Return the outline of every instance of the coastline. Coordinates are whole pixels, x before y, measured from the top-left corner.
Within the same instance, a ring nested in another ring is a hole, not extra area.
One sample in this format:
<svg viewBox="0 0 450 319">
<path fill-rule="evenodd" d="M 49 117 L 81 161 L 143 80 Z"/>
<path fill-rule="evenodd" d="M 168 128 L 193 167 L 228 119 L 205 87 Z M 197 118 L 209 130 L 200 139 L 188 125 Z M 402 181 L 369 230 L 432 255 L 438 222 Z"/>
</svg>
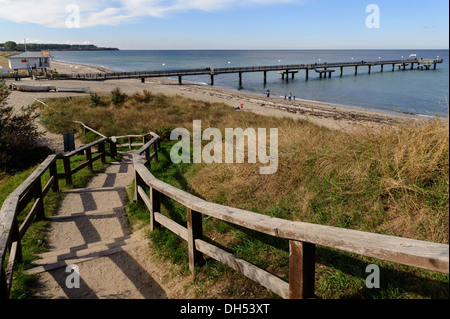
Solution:
<svg viewBox="0 0 450 319">
<path fill-rule="evenodd" d="M 131 79 L 109 80 L 104 82 L 90 81 L 82 81 L 86 84 L 89 83 L 92 92 L 109 94 L 114 88 L 119 87 L 124 93 L 131 94 L 145 89 L 154 93 L 160 93 L 170 95 L 178 94 L 189 98 L 229 104 L 234 108 L 244 103 L 244 110 L 264 115 L 282 117 L 286 116 L 298 119 L 308 120 L 320 125 L 333 129 L 348 129 L 363 125 L 393 124 L 400 122 L 420 119 L 412 116 L 369 110 L 352 106 L 339 105 L 318 101 L 303 100 L 300 96 L 294 101 L 285 100 L 279 97 L 268 98 L 263 95 L 228 89 L 192 82 L 188 80 L 183 81 L 183 85 L 178 85 L 177 80 L 164 78 L 147 78 L 143 84 L 139 79 Z M 52 60 L 52 69 L 56 69 L 60 73 L 74 73 L 70 66 L 78 66 L 78 73 L 92 73 L 99 72 L 104 73 L 117 71 L 98 66 Z M 68 82 L 77 83 L 80 87 L 80 81 L 62 81 Z"/>
<path fill-rule="evenodd" d="M 213 103 L 223 103 L 236 108 L 241 104 L 245 105 L 242 111 L 255 113 L 261 115 L 306 120 L 329 129 L 350 131 L 362 127 L 376 128 L 385 125 L 394 125 L 401 122 L 410 121 L 420 121 L 420 119 L 409 116 L 396 115 L 368 110 L 361 110 L 354 108 L 298 99 L 289 101 L 276 97 L 267 98 L 266 96 L 184 81 L 183 85 L 179 85 L 177 80 L 162 78 L 147 78 L 143 84 L 139 79 L 123 79 L 102 81 L 50 80 L 43 80 L 37 81 L 25 78 L 22 83 L 53 85 L 59 88 L 72 88 L 89 87 L 91 92 L 102 94 L 108 94 L 116 88 L 129 95 L 146 90 L 155 94 L 161 93 L 167 95 L 180 95 L 187 98 L 201 100 Z M 89 96 L 89 93 L 54 92 L 30 92 L 12 91 L 7 100 L 8 105 L 17 110 L 33 103 L 38 99 L 57 97 L 82 96 Z M 57 61 L 51 61 L 51 70 L 55 70 L 59 73 L 74 73 L 76 65 L 79 73 L 116 72 L 107 68 L 82 64 Z M 42 140 L 43 144 L 48 146 L 57 152 L 62 152 L 63 148 L 62 136 L 46 132 L 41 125 L 37 122 L 38 130 L 44 133 Z M 7 83 L 11 83 L 15 81 L 8 78 Z"/>
</svg>

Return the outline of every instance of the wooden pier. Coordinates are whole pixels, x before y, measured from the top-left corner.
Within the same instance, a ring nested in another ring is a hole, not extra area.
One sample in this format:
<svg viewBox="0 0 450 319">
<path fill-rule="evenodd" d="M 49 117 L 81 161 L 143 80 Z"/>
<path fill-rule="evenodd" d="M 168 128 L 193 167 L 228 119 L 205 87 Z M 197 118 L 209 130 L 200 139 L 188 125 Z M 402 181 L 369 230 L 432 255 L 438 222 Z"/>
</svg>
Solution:
<svg viewBox="0 0 450 319">
<path fill-rule="evenodd" d="M 367 68 L 368 75 L 372 73 L 374 67 L 380 66 L 380 72 L 384 72 L 384 66 L 388 65 L 392 65 L 392 72 L 395 72 L 396 65 L 399 70 L 405 70 L 408 65 L 412 71 L 416 65 L 416 70 L 431 69 L 431 65 L 435 71 L 438 64 L 443 63 L 443 59 L 409 59 L 405 60 L 368 61 L 352 62 L 328 63 L 319 64 L 317 63 L 311 64 L 283 65 L 271 66 L 240 67 L 228 68 L 212 68 L 192 69 L 153 71 L 122 72 L 110 73 L 101 73 L 79 74 L 61 75 L 55 78 L 56 79 L 82 80 L 93 81 L 101 81 L 117 79 L 129 79 L 133 78 L 140 79 L 144 83 L 146 78 L 177 77 L 180 85 L 182 84 L 182 78 L 186 76 L 210 75 L 210 84 L 214 85 L 215 76 L 222 74 L 238 74 L 239 83 L 239 87 L 242 87 L 243 79 L 243 73 L 258 72 L 262 72 L 264 84 L 267 84 L 267 72 L 278 72 L 281 76 L 283 80 L 289 81 L 289 74 L 293 80 L 295 75 L 304 69 L 305 73 L 305 79 L 309 80 L 309 72 L 313 70 L 318 73 L 320 78 L 328 76 L 330 79 L 332 75 L 338 68 L 340 71 L 339 75 L 341 78 L 344 74 L 344 68 L 354 68 L 354 75 L 358 75 L 359 68 Z"/>
</svg>

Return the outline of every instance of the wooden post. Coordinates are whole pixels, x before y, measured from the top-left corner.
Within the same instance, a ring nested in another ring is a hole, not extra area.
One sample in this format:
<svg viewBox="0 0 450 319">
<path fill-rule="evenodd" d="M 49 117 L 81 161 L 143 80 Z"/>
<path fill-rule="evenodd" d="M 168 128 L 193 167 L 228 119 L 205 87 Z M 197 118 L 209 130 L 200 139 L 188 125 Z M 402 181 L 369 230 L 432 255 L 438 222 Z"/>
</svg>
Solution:
<svg viewBox="0 0 450 319">
<path fill-rule="evenodd" d="M 242 88 L 242 72 L 239 72 L 239 88 Z"/>
<path fill-rule="evenodd" d="M 58 192 L 59 190 L 59 186 L 57 174 L 57 164 L 55 160 L 49 167 L 50 177 L 54 177 L 54 181 L 53 184 L 52 189 L 54 192 Z"/>
<path fill-rule="evenodd" d="M 135 187 L 133 201 L 138 204 L 144 203 L 144 202 L 141 198 L 138 191 L 138 188 L 143 186 L 143 181 L 138 172 L 135 169 L 135 180 L 134 178 L 135 183 Z"/>
<path fill-rule="evenodd" d="M 344 76 L 343 75 L 343 68 L 341 65 L 340 70 L 340 77 Z"/>
<path fill-rule="evenodd" d="M 88 163 L 87 167 L 92 173 L 93 169 L 92 154 L 92 152 L 91 148 L 87 148 L 85 152 L 86 154 L 86 159 Z"/>
<path fill-rule="evenodd" d="M 16 217 L 15 220 L 12 226 L 11 239 L 11 243 L 16 242 L 17 242 L 15 257 L 15 260 L 22 262 L 23 260 L 22 250 L 21 241 L 18 222 Z"/>
<path fill-rule="evenodd" d="M 290 254 L 289 277 L 289 299 L 301 299 L 314 298 L 315 268 L 315 245 L 309 243 L 290 240 Z"/>
<path fill-rule="evenodd" d="M 212 73 L 210 76 L 211 78 L 210 85 L 213 86 L 214 86 L 214 76 Z"/>
<path fill-rule="evenodd" d="M 267 84 L 267 71 L 264 71 L 264 85 Z"/>
<path fill-rule="evenodd" d="M 117 143 L 111 140 L 109 140 L 110 148 L 110 156 L 111 158 L 115 158 L 117 155 Z"/>
<path fill-rule="evenodd" d="M 156 142 L 154 143 L 153 144 L 153 148 L 155 153 L 155 157 L 154 157 L 156 162 L 158 162 L 158 146 Z"/>
<path fill-rule="evenodd" d="M 355 75 L 359 74 L 358 73 L 358 66 L 355 66 Z"/>
<path fill-rule="evenodd" d="M 310 79 L 309 78 L 309 69 L 306 69 L 306 80 Z"/>
<path fill-rule="evenodd" d="M 382 73 L 384 69 L 384 65 L 382 63 L 381 66 L 381 71 L 380 72 Z"/>
<path fill-rule="evenodd" d="M 132 150 L 132 137 L 131 136 L 127 139 L 129 139 L 129 150 Z"/>
<path fill-rule="evenodd" d="M 178 76 L 178 84 L 181 85 L 182 85 L 182 76 Z"/>
<path fill-rule="evenodd" d="M 395 72 L 395 64 L 392 64 L 392 72 Z"/>
<path fill-rule="evenodd" d="M 69 186 L 71 186 L 73 185 L 71 169 L 70 161 L 70 157 L 64 157 L 63 160 L 65 175 L 66 184 Z"/>
<path fill-rule="evenodd" d="M 36 214 L 36 218 L 45 218 L 44 202 L 42 201 L 44 200 L 42 192 L 41 177 L 39 177 L 35 182 L 32 187 L 32 190 L 35 201 L 40 200 L 37 210 Z"/>
<path fill-rule="evenodd" d="M 155 217 L 155 212 L 159 213 L 161 212 L 160 193 L 156 190 L 152 188 L 150 188 L 150 199 L 151 203 L 150 218 L 150 230 L 153 231 L 156 229 L 160 228 L 160 224 L 156 222 Z"/>
<path fill-rule="evenodd" d="M 434 66 L 434 70 L 438 69 L 437 68 L 437 63 L 435 61 Z"/>
<path fill-rule="evenodd" d="M 368 74 L 371 74 L 371 65 L 369 65 L 368 68 Z"/>
<path fill-rule="evenodd" d="M 289 70 L 286 70 L 286 82 L 289 82 Z"/>
<path fill-rule="evenodd" d="M 195 239 L 202 239 L 203 235 L 202 234 L 202 214 L 198 212 L 194 211 L 187 207 L 187 215 L 188 237 L 188 243 L 189 263 L 189 267 L 191 272 L 195 271 L 195 266 L 202 266 L 205 261 L 202 253 L 197 250 L 195 246 Z"/>
<path fill-rule="evenodd" d="M 105 141 L 104 141 L 100 143 L 98 147 L 99 149 L 100 154 L 101 152 L 101 161 L 104 165 L 106 162 L 106 156 L 105 145 Z"/>
</svg>

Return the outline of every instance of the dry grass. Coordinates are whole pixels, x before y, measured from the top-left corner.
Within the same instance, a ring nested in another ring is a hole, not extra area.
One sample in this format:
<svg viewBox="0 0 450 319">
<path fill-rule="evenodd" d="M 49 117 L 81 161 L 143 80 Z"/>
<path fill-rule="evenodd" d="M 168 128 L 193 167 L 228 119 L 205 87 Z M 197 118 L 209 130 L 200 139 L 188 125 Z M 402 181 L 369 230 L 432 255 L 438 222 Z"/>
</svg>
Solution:
<svg viewBox="0 0 450 319">
<path fill-rule="evenodd" d="M 113 106 L 108 96 L 102 97 L 100 107 L 89 107 L 89 98 L 53 99 L 46 102 L 64 114 L 47 109 L 42 110 L 43 122 L 50 130 L 61 133 L 76 127 L 69 120 L 80 120 L 107 135 L 117 135 L 155 131 L 166 139 L 173 128 L 182 127 L 192 131 L 192 120 L 202 120 L 202 128 L 212 127 L 219 128 L 223 133 L 225 128 L 279 128 L 279 169 L 275 175 L 259 175 L 260 164 L 188 164 L 174 165 L 168 156 L 172 143 L 163 143 L 158 163 L 152 164 L 152 172 L 161 180 L 211 201 L 276 217 L 394 235 L 444 243 L 449 243 L 449 131 L 448 121 L 432 120 L 375 129 L 363 128 L 350 132 L 328 130 L 305 121 L 297 121 L 287 118 L 280 119 L 237 111 L 225 105 L 191 100 L 178 96 L 153 95 L 149 103 L 142 103 L 131 97 L 121 106 Z M 320 248 L 317 253 L 317 295 L 323 298 L 428 298 L 448 298 L 448 277 L 404 268 L 383 263 L 384 288 L 379 291 L 369 291 L 364 286 L 365 267 L 374 261 Z M 253 233 L 248 233 L 217 220 L 204 218 L 204 234 L 224 246 L 237 256 L 286 279 L 289 262 L 289 251 L 287 243 Z M 209 260 L 210 265 L 201 269 L 196 281 L 187 289 L 194 289 L 197 298 L 228 298 L 241 297 L 274 298 L 264 288 L 233 272 L 219 263 Z M 152 241 L 158 248 L 158 252 L 176 264 L 180 264 L 182 274 L 187 270 L 186 244 L 174 234 L 162 230 L 151 233 Z M 185 208 L 164 202 L 163 211 L 179 223 L 186 223 Z M 137 215 L 148 221 L 147 208 L 133 207 Z"/>
</svg>

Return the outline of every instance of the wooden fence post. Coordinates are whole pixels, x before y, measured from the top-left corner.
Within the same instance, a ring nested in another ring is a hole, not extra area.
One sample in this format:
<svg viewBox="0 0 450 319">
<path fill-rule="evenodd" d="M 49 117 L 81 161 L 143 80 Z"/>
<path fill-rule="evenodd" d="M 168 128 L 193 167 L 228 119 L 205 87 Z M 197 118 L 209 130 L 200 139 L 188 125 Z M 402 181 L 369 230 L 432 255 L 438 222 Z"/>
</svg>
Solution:
<svg viewBox="0 0 450 319">
<path fill-rule="evenodd" d="M 160 224 L 156 222 L 155 218 L 155 214 L 156 212 L 161 213 L 161 202 L 160 193 L 156 190 L 151 187 L 150 190 L 150 199 L 151 203 L 150 218 L 150 228 L 152 232 L 156 229 L 160 228 Z"/>
<path fill-rule="evenodd" d="M 202 239 L 203 235 L 202 234 L 202 214 L 198 212 L 194 211 L 187 207 L 187 215 L 188 237 L 188 243 L 189 265 L 190 271 L 194 272 L 196 266 L 200 266 L 204 265 L 205 261 L 202 253 L 196 249 L 195 244 L 195 239 Z"/>
<path fill-rule="evenodd" d="M 52 189 L 54 192 L 58 192 L 59 190 L 59 186 L 57 174 L 57 166 L 56 159 L 50 166 L 49 168 L 50 176 L 54 178 L 54 182 L 52 188 Z"/>
<path fill-rule="evenodd" d="M 143 203 L 145 202 L 141 199 L 138 191 L 139 187 L 142 187 L 143 183 L 143 182 L 142 178 L 141 178 L 139 173 L 135 170 L 135 188 L 133 201 L 136 203 Z"/>
<path fill-rule="evenodd" d="M 104 141 L 100 143 L 98 147 L 99 149 L 100 154 L 101 152 L 101 161 L 104 165 L 106 162 L 106 156 L 105 145 L 105 141 Z"/>
<path fill-rule="evenodd" d="M 314 285 L 315 283 L 315 245 L 310 243 L 294 241 L 290 240 L 290 254 L 289 277 L 289 299 L 300 299 L 315 298 L 314 290 L 315 291 Z"/>
<path fill-rule="evenodd" d="M 110 139 L 109 141 L 110 149 L 110 158 L 115 158 L 117 155 L 117 143 Z"/>
<path fill-rule="evenodd" d="M 91 148 L 87 148 L 85 151 L 86 155 L 86 159 L 88 163 L 87 168 L 88 166 L 88 168 L 92 173 L 93 169 L 92 155 L 92 151 Z"/>
<path fill-rule="evenodd" d="M 17 218 L 16 218 L 14 223 L 12 227 L 11 240 L 10 242 L 13 243 L 13 242 L 17 242 L 17 246 L 16 251 L 15 260 L 22 262 L 23 261 L 22 248 L 21 244 L 21 240 Z"/>
<path fill-rule="evenodd" d="M 156 141 L 154 144 L 153 142 L 153 147 L 155 154 L 155 161 L 158 162 L 158 146 Z"/>
<path fill-rule="evenodd" d="M 36 212 L 36 218 L 45 218 L 44 202 L 44 198 L 42 192 L 41 178 L 39 177 L 32 186 L 33 187 L 32 192 L 36 202 L 38 200 L 40 201 Z"/>
<path fill-rule="evenodd" d="M 73 185 L 71 169 L 70 158 L 68 157 L 64 157 L 63 160 L 65 175 L 66 184 L 69 186 L 71 186 Z"/>
</svg>

